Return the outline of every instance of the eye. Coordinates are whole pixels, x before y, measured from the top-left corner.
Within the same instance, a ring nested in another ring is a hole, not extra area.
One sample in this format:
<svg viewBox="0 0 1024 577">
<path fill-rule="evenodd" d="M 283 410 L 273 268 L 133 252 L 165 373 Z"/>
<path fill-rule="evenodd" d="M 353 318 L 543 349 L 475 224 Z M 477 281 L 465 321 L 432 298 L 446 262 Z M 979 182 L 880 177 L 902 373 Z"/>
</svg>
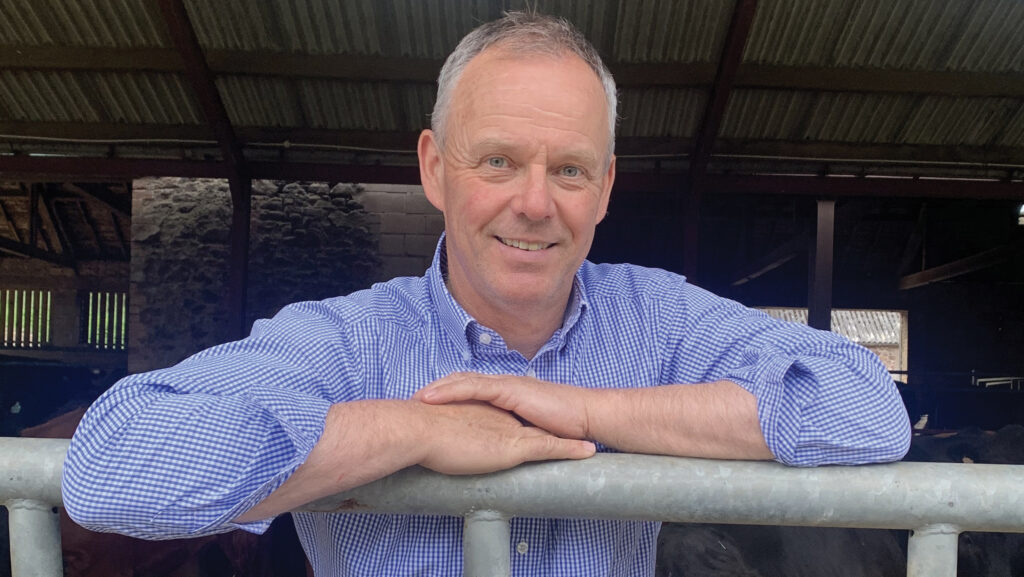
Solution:
<svg viewBox="0 0 1024 577">
<path fill-rule="evenodd" d="M 579 167 L 569 165 L 571 166 L 566 166 L 561 169 L 561 174 L 567 177 L 574 178 L 579 176 L 583 173 Z"/>
<path fill-rule="evenodd" d="M 498 156 L 500 157 L 491 157 L 486 160 L 489 167 L 494 168 L 503 168 L 507 167 L 507 161 L 505 158 Z"/>
</svg>

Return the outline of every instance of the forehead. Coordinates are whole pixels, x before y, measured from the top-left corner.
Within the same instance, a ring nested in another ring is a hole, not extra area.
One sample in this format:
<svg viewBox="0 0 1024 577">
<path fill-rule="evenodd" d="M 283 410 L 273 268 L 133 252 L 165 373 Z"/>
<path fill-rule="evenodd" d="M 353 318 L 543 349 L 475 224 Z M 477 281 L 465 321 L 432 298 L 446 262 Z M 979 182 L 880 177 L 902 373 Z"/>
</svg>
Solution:
<svg viewBox="0 0 1024 577">
<path fill-rule="evenodd" d="M 465 68 L 453 93 L 452 112 L 459 127 L 466 129 L 494 122 L 500 119 L 518 119 L 522 128 L 547 128 L 584 134 L 596 140 L 595 145 L 607 144 L 608 133 L 607 102 L 602 85 L 596 73 L 580 57 L 569 51 L 557 54 L 516 52 L 500 46 L 489 48 L 472 59 Z"/>
</svg>

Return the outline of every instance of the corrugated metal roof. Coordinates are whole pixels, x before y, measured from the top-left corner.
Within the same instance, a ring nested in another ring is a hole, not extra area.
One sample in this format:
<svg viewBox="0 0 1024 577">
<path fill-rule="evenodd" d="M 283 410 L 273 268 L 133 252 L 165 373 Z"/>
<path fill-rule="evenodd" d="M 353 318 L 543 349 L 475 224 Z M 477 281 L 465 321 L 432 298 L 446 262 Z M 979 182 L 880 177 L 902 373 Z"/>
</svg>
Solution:
<svg viewBox="0 0 1024 577">
<path fill-rule="evenodd" d="M 292 82 L 279 78 L 259 78 L 247 76 L 225 76 L 217 79 L 217 86 L 232 124 L 238 126 L 297 127 L 303 126 L 302 107 Z"/>
<path fill-rule="evenodd" d="M 709 2 L 681 2 L 674 0 L 643 0 L 635 2 L 623 2 L 619 4 L 618 20 L 613 59 L 626 62 L 717 62 L 733 10 L 734 2 L 721 1 Z"/>
<path fill-rule="evenodd" d="M 831 330 L 863 345 L 899 345 L 902 332 L 902 314 L 897 311 L 832 309 L 831 314 Z M 808 313 L 806 308 L 788 308 L 764 307 L 759 309 L 773 317 L 788 321 L 806 325 Z"/>
<path fill-rule="evenodd" d="M 253 2 L 246 0 L 220 0 L 216 2 L 189 0 L 187 6 L 201 45 L 208 49 L 286 52 L 299 52 L 313 54 L 356 54 L 443 59 L 454 47 L 459 39 L 478 24 L 489 19 L 486 2 L 469 3 L 450 0 L 348 0 L 341 2 L 330 0 L 280 0 L 273 2 Z"/>
<path fill-rule="evenodd" d="M 201 116 L 191 96 L 191 92 L 184 87 L 181 77 L 172 74 L 152 73 L 104 73 L 82 72 L 10 71 L 0 71 L 0 110 L 7 111 L 10 117 L 0 119 L 45 122 L 116 122 L 174 124 L 201 124 Z"/>
<path fill-rule="evenodd" d="M 162 32 L 163 26 L 157 3 L 145 0 L 35 0 L 31 2 L 18 2 L 14 0 L 0 0 L 0 45 L 15 45 L 44 46 L 48 45 L 114 47 L 158 47 L 168 45 Z"/>
<path fill-rule="evenodd" d="M 759 4 L 745 54 L 746 62 L 802 66 L 869 67 L 917 70 L 965 70 L 999 72 L 1024 70 L 1024 46 L 1018 24 L 1024 16 L 1024 4 L 1017 0 L 982 0 L 971 2 L 959 0 L 918 0 L 902 2 L 879 0 L 852 2 L 845 0 L 762 0 Z"/>
<path fill-rule="evenodd" d="M 1002 136 L 995 144 L 1003 146 L 1014 147 L 1020 147 L 1024 146 L 1024 102 L 1021 102 L 1016 113 L 1008 123 Z"/>
<path fill-rule="evenodd" d="M 654 136 L 692 137 L 696 131 L 705 107 L 707 92 L 703 90 L 668 88 L 650 88 L 644 90 L 626 89 L 620 90 L 620 102 L 618 110 L 620 121 L 617 134 L 621 137 Z"/>
<path fill-rule="evenodd" d="M 64 72 L 0 71 L 0 110 L 6 110 L 12 120 L 27 121 L 74 121 L 97 122 L 101 120 L 101 112 L 94 107 L 86 96 L 86 90 L 73 73 Z"/>
<path fill-rule="evenodd" d="M 717 63 L 736 0 L 290 0 L 184 0 L 202 47 L 231 53 L 225 62 L 256 62 L 263 51 L 316 55 L 374 55 L 439 60 L 445 57 L 464 33 L 506 9 L 532 8 L 571 19 L 612 63 Z M 995 90 L 1018 94 L 1024 66 L 1024 44 L 1019 30 L 1024 19 L 1024 2 L 1017 0 L 760 0 L 745 54 L 745 62 L 781 65 L 1007 73 L 1006 85 L 988 77 Z M 990 147 L 1024 147 L 1024 98 L 968 97 L 916 94 L 801 90 L 798 67 L 788 89 L 733 88 L 719 134 L 720 138 L 757 144 L 832 143 Z M 386 84 L 336 80 L 312 80 L 272 66 L 261 77 L 256 64 L 243 73 L 218 70 L 216 81 L 232 122 L 245 127 L 416 131 L 425 126 L 434 98 L 433 87 L 396 78 Z M 0 120 L 99 123 L 105 125 L 124 123 L 205 123 L 184 73 L 54 71 L 48 61 L 38 71 L 0 70 Z M 172 50 L 157 3 L 147 0 L 0 0 L 0 49 L 31 50 L 33 46 L 162 47 Z M 655 79 L 620 90 L 620 136 L 692 139 L 706 111 L 708 86 L 665 87 Z M 167 54 L 149 55 L 162 70 L 174 59 Z M 999 156 L 1017 165 L 1012 150 Z M 58 50 L 54 58 L 75 58 Z"/>
<path fill-rule="evenodd" d="M 406 87 L 404 96 L 399 86 L 389 83 L 343 82 L 335 81 L 305 80 L 300 82 L 298 90 L 309 126 L 316 128 L 401 131 L 420 130 L 428 125 L 428 115 L 433 102 L 433 86 L 419 86 L 417 90 Z"/>
<path fill-rule="evenodd" d="M 721 136 L 726 138 L 803 141 L 814 140 L 837 142 L 981 146 L 990 144 L 1000 136 L 1018 138 L 1021 129 L 1014 130 L 1013 120 L 1023 106 L 1020 100 L 1005 98 L 980 98 L 848 93 L 823 93 L 792 91 L 736 89 L 733 93 L 722 124 Z"/>
</svg>

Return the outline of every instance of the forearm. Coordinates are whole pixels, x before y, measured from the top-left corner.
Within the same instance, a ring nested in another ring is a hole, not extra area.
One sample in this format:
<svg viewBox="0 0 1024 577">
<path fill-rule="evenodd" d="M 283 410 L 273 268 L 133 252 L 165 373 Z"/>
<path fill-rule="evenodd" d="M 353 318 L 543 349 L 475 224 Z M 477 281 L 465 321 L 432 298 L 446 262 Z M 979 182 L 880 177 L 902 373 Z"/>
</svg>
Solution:
<svg viewBox="0 0 1024 577">
<path fill-rule="evenodd" d="M 642 388 L 620 389 L 579 389 L 584 396 L 588 417 L 588 437 L 623 452 L 729 459 L 773 459 L 761 432 L 755 397 L 736 384 L 726 381 L 686 385 L 670 385 Z"/>
<path fill-rule="evenodd" d="M 319 498 L 363 485 L 417 463 L 423 459 L 420 427 L 416 426 L 421 410 L 414 401 L 390 400 L 366 400 L 334 404 L 328 412 L 323 434 L 303 464 L 279 487 L 262 501 L 234 521 L 240 523 L 254 521 L 277 515 Z"/>
</svg>

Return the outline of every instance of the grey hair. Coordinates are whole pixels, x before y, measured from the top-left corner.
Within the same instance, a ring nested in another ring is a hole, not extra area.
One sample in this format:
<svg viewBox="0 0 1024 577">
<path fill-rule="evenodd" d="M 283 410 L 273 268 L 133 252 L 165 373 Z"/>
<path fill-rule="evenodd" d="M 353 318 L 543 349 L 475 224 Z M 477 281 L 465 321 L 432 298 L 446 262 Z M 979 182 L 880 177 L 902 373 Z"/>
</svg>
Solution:
<svg viewBox="0 0 1024 577">
<path fill-rule="evenodd" d="M 516 11 L 506 13 L 502 18 L 481 25 L 465 36 L 444 63 L 438 78 L 438 92 L 431 118 L 431 128 L 440 147 L 444 147 L 446 136 L 447 120 L 455 87 L 463 72 L 470 61 L 489 47 L 498 45 L 520 54 L 561 56 L 570 53 L 577 55 L 595 72 L 602 84 L 606 98 L 608 111 L 609 143 L 607 154 L 608 163 L 614 153 L 617 112 L 617 93 L 614 79 L 591 43 L 567 20 L 534 13 Z"/>
</svg>

